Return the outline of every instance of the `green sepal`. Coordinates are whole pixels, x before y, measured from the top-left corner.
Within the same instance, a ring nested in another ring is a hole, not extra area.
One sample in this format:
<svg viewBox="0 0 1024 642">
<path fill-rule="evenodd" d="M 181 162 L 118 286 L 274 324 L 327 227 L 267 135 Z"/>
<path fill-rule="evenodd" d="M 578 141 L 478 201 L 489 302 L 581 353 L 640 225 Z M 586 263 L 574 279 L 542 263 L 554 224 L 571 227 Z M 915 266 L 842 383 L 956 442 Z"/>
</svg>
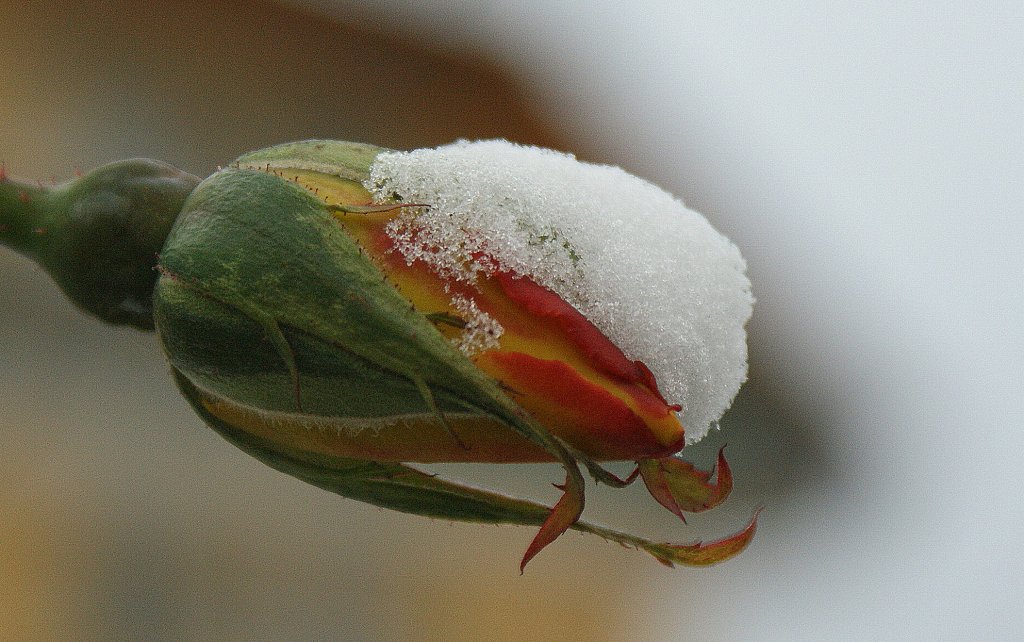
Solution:
<svg viewBox="0 0 1024 642">
<path fill-rule="evenodd" d="M 203 328 L 195 325 L 187 329 L 179 327 L 183 290 L 193 293 L 194 305 L 217 304 L 226 320 L 242 331 L 233 339 L 222 332 L 220 355 L 234 355 L 241 368 L 251 368 L 249 350 L 268 341 L 283 367 L 294 361 L 297 349 L 314 341 L 341 363 L 359 362 L 367 371 L 380 372 L 419 391 L 425 383 L 435 399 L 497 417 L 522 429 L 524 433 L 534 430 L 501 391 L 463 355 L 389 283 L 320 201 L 303 189 L 279 177 L 257 170 L 227 169 L 204 181 L 187 201 L 160 257 L 161 276 L 156 294 L 157 322 L 171 362 L 186 374 L 202 377 L 205 353 L 180 349 L 202 338 Z M 256 391 L 252 398 L 236 398 L 237 390 L 223 389 L 224 377 L 197 383 L 242 403 L 260 406 L 266 390 Z M 304 363 L 299 363 L 297 387 L 303 390 Z M 402 408 L 381 408 L 390 414 L 401 414 Z M 429 411 L 430 399 L 420 399 Z M 218 371 L 231 374 L 222 363 Z M 302 391 L 303 406 L 310 395 Z"/>
<path fill-rule="evenodd" d="M 368 178 L 370 167 L 377 155 L 385 149 L 368 144 L 327 140 L 307 140 L 282 144 L 246 153 L 235 160 L 236 167 L 279 172 L 283 178 L 291 178 L 286 170 L 293 169 L 313 171 L 360 182 Z"/>
<path fill-rule="evenodd" d="M 479 523 L 539 526 L 551 518 L 552 509 L 542 504 L 452 482 L 399 463 L 371 461 L 339 457 L 287 448 L 234 427 L 209 412 L 203 402 L 203 393 L 186 377 L 175 369 L 174 376 L 178 387 L 200 417 L 227 441 L 270 467 L 330 492 L 375 506 L 428 517 Z M 683 545 L 656 542 L 576 519 L 567 528 L 595 535 L 627 547 L 646 551 L 668 567 L 677 564 L 703 566 L 724 561 L 741 552 L 751 540 L 756 526 L 756 516 L 740 533 L 715 542 Z M 527 555 L 537 553 L 532 544 Z M 529 558 L 524 556 L 521 568 Z"/>
<path fill-rule="evenodd" d="M 550 508 L 537 503 L 516 499 L 450 482 L 399 463 L 371 461 L 340 457 L 289 448 L 231 426 L 211 413 L 203 403 L 203 395 L 187 377 L 175 370 L 175 381 L 198 415 L 224 438 L 245 452 L 276 469 L 316 486 L 343 496 L 382 507 L 425 516 L 471 522 L 539 525 L 547 518 Z"/>
</svg>

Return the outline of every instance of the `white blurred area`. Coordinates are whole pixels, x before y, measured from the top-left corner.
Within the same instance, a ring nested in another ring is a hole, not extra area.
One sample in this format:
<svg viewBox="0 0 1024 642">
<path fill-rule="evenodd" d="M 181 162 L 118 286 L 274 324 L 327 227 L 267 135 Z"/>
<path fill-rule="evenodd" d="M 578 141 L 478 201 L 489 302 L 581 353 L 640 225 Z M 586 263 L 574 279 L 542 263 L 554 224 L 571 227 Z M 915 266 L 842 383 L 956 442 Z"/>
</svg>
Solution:
<svg viewBox="0 0 1024 642">
<path fill-rule="evenodd" d="M 1018 639 L 1024 635 L 1024 501 L 1018 489 L 1024 462 L 1024 16 L 1020 3 L 804 2 L 704 3 L 658 0 L 555 3 L 551 1 L 410 3 L 309 0 L 306 4 L 461 49 L 466 47 L 515 71 L 548 117 L 585 145 L 579 156 L 614 162 L 675 192 L 737 242 L 747 258 L 758 302 L 751 330 L 759 372 L 823 422 L 816 426 L 845 471 L 841 481 L 766 512 L 757 543 L 742 559 L 705 573 L 662 584 L 659 594 L 635 597 L 656 618 L 662 639 Z"/>
<path fill-rule="evenodd" d="M 444 144 L 444 136 L 534 133 L 530 142 L 563 144 L 585 160 L 615 163 L 678 194 L 742 248 L 758 300 L 751 326 L 752 378 L 721 434 L 693 449 L 704 462 L 726 438 L 737 470 L 735 497 L 720 509 L 680 527 L 638 489 L 593 492 L 586 513 L 596 520 L 679 541 L 720 536 L 740 526 L 756 504 L 766 504 L 758 535 L 743 556 L 712 569 L 663 569 L 645 556 L 572 533 L 542 553 L 520 579 L 515 571 L 531 530 L 447 524 L 383 511 L 338 498 L 267 469 L 207 431 L 173 389 L 153 336 L 102 326 L 75 311 L 37 268 L 0 249 L 0 629 L 4 639 L 681 640 L 1015 640 L 1024 637 L 1024 503 L 1016 482 L 1024 465 L 1024 14 L 1018 3 L 886 2 L 477 1 L 295 0 L 284 2 L 177 0 L 135 6 L 111 0 L 85 5 L 0 1 L 0 154 L 13 174 L 25 177 L 65 176 L 126 155 L 156 156 L 203 174 L 247 149 L 312 136 L 358 139 L 396 147 Z M 551 500 L 551 470 L 491 468 L 474 473 L 492 485 Z M 474 64 L 482 59 L 513 77 L 507 102 L 472 85 L 504 86 Z M 445 49 L 440 64 L 417 44 Z M 435 124 L 446 109 L 449 129 Z"/>
</svg>

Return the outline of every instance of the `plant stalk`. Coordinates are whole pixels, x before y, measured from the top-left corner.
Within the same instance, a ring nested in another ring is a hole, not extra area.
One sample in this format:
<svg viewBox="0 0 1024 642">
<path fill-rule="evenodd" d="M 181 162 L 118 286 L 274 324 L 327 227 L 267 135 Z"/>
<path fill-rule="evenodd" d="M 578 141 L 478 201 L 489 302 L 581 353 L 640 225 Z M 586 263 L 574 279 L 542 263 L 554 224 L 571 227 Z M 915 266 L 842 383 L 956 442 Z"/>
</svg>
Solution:
<svg viewBox="0 0 1024 642">
<path fill-rule="evenodd" d="M 39 185 L 35 185 L 13 179 L 7 176 L 5 171 L 0 168 L 0 243 L 30 258 L 36 258 L 42 242 L 41 238 L 47 233 L 47 202 L 50 190 Z"/>
</svg>

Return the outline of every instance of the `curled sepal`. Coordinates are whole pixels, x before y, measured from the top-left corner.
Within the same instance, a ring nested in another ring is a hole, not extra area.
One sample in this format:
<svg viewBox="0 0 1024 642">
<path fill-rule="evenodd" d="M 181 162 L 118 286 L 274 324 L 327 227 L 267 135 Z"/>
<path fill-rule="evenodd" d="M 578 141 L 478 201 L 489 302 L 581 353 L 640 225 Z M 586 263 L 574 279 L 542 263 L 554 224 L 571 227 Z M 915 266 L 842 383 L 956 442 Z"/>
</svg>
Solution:
<svg viewBox="0 0 1024 642">
<path fill-rule="evenodd" d="M 717 479 L 715 483 L 708 483 L 714 471 L 700 471 L 691 464 L 673 457 L 643 460 L 638 463 L 640 474 L 651 495 L 664 507 L 685 521 L 683 511 L 696 513 L 707 510 L 723 502 L 732 490 L 733 477 L 724 453 L 724 447 L 719 451 L 717 463 Z"/>
<path fill-rule="evenodd" d="M 757 519 L 762 509 L 758 508 L 745 528 L 737 533 L 726 538 L 706 543 L 698 542 L 693 544 L 683 545 L 665 544 L 643 545 L 641 546 L 662 563 L 670 568 L 677 564 L 692 566 L 708 566 L 728 560 L 743 551 L 751 541 L 756 531 L 757 525 Z"/>
</svg>

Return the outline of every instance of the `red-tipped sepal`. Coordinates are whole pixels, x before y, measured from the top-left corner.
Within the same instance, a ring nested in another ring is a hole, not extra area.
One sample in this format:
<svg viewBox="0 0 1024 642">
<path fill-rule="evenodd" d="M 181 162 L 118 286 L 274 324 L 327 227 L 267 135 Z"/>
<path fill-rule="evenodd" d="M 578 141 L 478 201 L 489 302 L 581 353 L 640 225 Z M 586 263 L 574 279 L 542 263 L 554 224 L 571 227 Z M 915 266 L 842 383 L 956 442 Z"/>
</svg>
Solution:
<svg viewBox="0 0 1024 642">
<path fill-rule="evenodd" d="M 520 572 L 523 572 L 527 563 L 546 546 L 555 540 L 578 521 L 584 509 L 584 497 L 582 477 L 577 470 L 568 470 L 565 485 L 554 485 L 565 492 L 553 508 L 525 553 L 520 564 Z"/>
</svg>

